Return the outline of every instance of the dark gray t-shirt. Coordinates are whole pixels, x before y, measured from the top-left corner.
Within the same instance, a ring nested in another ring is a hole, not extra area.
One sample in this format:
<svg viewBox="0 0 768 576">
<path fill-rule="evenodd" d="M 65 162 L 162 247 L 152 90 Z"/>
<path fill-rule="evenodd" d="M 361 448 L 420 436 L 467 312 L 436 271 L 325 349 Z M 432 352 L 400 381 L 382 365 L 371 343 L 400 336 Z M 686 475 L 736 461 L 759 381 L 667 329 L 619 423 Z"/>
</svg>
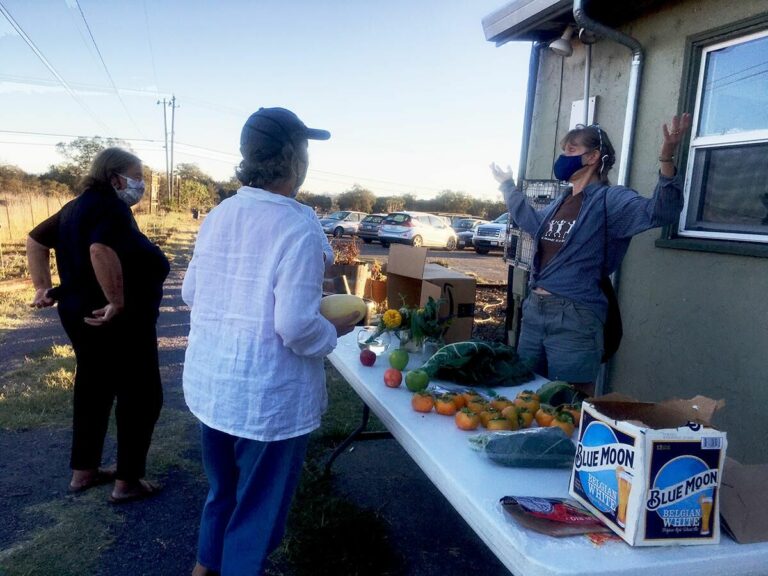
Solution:
<svg viewBox="0 0 768 576">
<path fill-rule="evenodd" d="M 570 194 L 563 202 L 558 210 L 549 221 L 546 229 L 539 242 L 540 268 L 543 269 L 559 251 L 566 240 L 575 223 L 581 208 L 583 201 L 584 195 L 580 193 L 576 195 Z"/>
</svg>

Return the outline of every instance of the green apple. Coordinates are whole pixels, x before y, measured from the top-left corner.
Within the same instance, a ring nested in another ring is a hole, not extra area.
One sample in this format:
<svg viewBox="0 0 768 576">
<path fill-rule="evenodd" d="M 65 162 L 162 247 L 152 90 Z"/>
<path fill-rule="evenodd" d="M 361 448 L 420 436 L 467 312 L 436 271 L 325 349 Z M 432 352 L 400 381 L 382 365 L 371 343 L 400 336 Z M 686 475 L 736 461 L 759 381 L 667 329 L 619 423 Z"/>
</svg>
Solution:
<svg viewBox="0 0 768 576">
<path fill-rule="evenodd" d="M 391 367 L 401 371 L 405 369 L 408 364 L 409 360 L 409 355 L 407 351 L 399 348 L 392 351 L 389 355 L 389 363 Z"/>
<path fill-rule="evenodd" d="M 419 369 L 406 372 L 405 379 L 406 387 L 413 392 L 419 392 L 425 390 L 429 382 L 429 375 L 424 370 Z"/>
</svg>

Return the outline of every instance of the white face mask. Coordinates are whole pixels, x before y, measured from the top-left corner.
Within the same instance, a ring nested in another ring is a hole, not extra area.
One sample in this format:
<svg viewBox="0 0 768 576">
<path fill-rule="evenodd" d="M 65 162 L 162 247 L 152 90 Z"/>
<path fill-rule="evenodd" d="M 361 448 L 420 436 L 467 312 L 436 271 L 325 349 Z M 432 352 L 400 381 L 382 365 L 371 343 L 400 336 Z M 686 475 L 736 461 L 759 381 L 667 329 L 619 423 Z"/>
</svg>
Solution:
<svg viewBox="0 0 768 576">
<path fill-rule="evenodd" d="M 130 207 L 138 203 L 143 196 L 145 189 L 145 185 L 143 180 L 136 180 L 124 175 L 119 175 L 126 180 L 126 187 L 123 189 L 119 189 L 115 188 L 116 193 L 121 200 Z"/>
<path fill-rule="evenodd" d="M 297 179 L 296 183 L 293 190 L 291 192 L 290 198 L 295 198 L 299 192 L 300 188 L 304 182 L 308 171 L 308 162 L 302 159 L 297 161 L 294 169 Z M 302 163 L 300 168 L 299 163 Z"/>
</svg>

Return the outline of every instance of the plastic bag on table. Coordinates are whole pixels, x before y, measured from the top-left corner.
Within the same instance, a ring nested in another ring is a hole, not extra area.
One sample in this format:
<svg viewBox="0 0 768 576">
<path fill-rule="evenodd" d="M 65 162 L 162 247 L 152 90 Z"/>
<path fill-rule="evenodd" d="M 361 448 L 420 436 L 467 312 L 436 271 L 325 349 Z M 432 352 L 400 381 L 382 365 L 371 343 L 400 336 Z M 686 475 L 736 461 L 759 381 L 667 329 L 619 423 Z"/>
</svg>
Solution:
<svg viewBox="0 0 768 576">
<path fill-rule="evenodd" d="M 575 453 L 575 447 L 572 441 L 563 430 L 557 427 L 540 427 L 508 432 L 502 431 L 477 434 L 469 438 L 470 443 L 474 449 L 480 451 L 493 461 L 503 466 L 539 468 L 568 468 L 572 466 Z"/>
<path fill-rule="evenodd" d="M 552 536 L 566 536 L 589 533 L 612 533 L 611 529 L 601 523 L 601 521 L 573 500 L 561 498 L 527 497 L 504 496 L 500 501 L 501 506 L 508 513 L 521 525 L 531 530 Z"/>
</svg>

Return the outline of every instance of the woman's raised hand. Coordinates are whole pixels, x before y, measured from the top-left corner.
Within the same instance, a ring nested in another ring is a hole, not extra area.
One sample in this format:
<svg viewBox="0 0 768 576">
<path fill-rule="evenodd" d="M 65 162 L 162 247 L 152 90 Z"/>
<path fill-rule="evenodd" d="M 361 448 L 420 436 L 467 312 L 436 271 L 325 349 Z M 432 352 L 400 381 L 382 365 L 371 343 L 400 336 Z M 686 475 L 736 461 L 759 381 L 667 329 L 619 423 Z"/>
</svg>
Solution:
<svg viewBox="0 0 768 576">
<path fill-rule="evenodd" d="M 673 116 L 670 128 L 666 122 L 663 126 L 664 145 L 675 148 L 680 142 L 691 125 L 691 114 L 687 113 L 684 113 L 680 116 Z"/>
<path fill-rule="evenodd" d="M 513 173 L 511 168 L 508 164 L 506 171 L 500 167 L 495 163 L 491 163 L 490 168 L 495 179 L 500 183 L 513 180 Z"/>
</svg>

